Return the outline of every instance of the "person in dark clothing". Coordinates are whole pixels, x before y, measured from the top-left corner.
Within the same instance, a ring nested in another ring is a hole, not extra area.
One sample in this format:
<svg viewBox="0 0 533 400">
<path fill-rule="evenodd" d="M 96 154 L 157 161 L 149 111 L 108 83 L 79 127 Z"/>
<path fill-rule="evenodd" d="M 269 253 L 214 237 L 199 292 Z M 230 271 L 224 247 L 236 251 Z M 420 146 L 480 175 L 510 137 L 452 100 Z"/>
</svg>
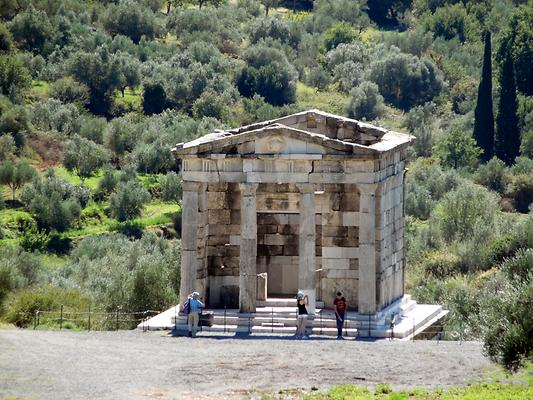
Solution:
<svg viewBox="0 0 533 400">
<path fill-rule="evenodd" d="M 307 324 L 308 312 L 305 305 L 308 305 L 308 296 L 304 295 L 304 291 L 299 291 L 297 295 L 297 306 L 298 310 L 297 323 L 296 338 L 308 339 L 308 336 L 306 334 L 306 328 Z"/>
<path fill-rule="evenodd" d="M 343 296 L 341 292 L 337 292 L 336 297 L 334 301 L 334 306 L 336 318 L 337 331 L 338 331 L 337 339 L 344 339 L 342 335 L 342 331 L 345 318 L 345 314 L 347 305 L 346 300 Z"/>
</svg>

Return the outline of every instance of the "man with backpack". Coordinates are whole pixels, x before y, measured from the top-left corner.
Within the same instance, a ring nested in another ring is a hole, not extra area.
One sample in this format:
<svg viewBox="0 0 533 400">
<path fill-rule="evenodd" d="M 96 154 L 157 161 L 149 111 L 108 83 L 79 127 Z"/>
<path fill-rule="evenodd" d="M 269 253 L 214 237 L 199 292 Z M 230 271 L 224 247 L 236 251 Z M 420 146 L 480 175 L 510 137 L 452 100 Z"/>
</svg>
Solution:
<svg viewBox="0 0 533 400">
<path fill-rule="evenodd" d="M 183 307 L 183 313 L 188 314 L 188 337 L 196 337 L 197 330 L 199 321 L 199 316 L 201 309 L 205 307 L 204 303 L 199 299 L 199 292 L 194 292 L 189 295 L 187 300 Z"/>
</svg>

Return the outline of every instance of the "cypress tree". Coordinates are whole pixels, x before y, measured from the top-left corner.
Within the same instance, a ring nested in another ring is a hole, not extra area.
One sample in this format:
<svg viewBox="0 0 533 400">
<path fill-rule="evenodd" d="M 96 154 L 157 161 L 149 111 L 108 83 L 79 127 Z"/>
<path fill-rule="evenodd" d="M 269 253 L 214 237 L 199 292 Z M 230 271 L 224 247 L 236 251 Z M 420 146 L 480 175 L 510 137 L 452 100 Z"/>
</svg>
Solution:
<svg viewBox="0 0 533 400">
<path fill-rule="evenodd" d="M 484 39 L 485 46 L 481 78 L 478 91 L 478 96 L 475 111 L 475 118 L 473 135 L 477 144 L 482 150 L 480 157 L 481 160 L 486 162 L 492 158 L 494 154 L 494 121 L 492 99 L 492 76 L 491 53 L 491 37 L 490 32 L 486 32 Z"/>
<path fill-rule="evenodd" d="M 500 94 L 498 110 L 498 115 L 496 121 L 497 129 L 495 146 L 496 156 L 509 165 L 514 164 L 516 158 L 519 154 L 520 142 L 520 133 L 517 112 L 517 98 L 514 65 L 511 52 L 511 46 L 508 45 L 506 50 L 500 75 Z"/>
</svg>

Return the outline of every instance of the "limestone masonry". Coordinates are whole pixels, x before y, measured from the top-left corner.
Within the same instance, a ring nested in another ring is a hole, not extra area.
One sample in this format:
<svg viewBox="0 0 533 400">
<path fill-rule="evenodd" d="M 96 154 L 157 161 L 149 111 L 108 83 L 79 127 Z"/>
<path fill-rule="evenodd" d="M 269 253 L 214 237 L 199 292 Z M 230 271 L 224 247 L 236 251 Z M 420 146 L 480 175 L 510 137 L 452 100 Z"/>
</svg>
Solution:
<svg viewBox="0 0 533 400">
<path fill-rule="evenodd" d="M 177 144 L 173 151 L 175 157 L 181 160 L 183 180 L 182 251 L 180 303 L 194 290 L 203 294 L 209 307 L 239 308 L 241 312 L 255 312 L 257 301 L 272 297 L 290 297 L 300 289 L 309 295 L 311 311 L 315 309 L 315 301 L 322 301 L 330 305 L 336 291 L 343 291 L 350 306 L 361 314 L 374 314 L 404 296 L 404 184 L 406 149 L 414 137 L 394 132 L 365 123 L 315 110 L 310 110 L 277 119 L 225 131 L 217 131 L 190 142 Z"/>
</svg>

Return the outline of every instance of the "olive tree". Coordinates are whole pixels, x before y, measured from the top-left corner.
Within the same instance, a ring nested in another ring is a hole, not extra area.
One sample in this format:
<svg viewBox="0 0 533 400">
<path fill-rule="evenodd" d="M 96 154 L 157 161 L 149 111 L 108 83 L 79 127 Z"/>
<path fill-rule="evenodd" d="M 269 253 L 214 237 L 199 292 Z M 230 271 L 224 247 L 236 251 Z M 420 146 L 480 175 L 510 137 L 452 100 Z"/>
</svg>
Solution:
<svg viewBox="0 0 533 400">
<path fill-rule="evenodd" d="M 10 160 L 5 160 L 0 166 L 0 184 L 6 185 L 12 190 L 12 200 L 15 201 L 16 197 L 16 190 L 20 189 L 25 184 L 33 179 L 36 175 L 35 169 L 25 161 L 20 161 L 14 162 Z"/>
<path fill-rule="evenodd" d="M 130 181 L 120 183 L 116 191 L 110 197 L 110 207 L 111 215 L 119 221 L 122 222 L 127 221 L 140 216 L 145 204 L 150 201 L 150 193 L 136 180 L 128 180 Z"/>
<path fill-rule="evenodd" d="M 107 153 L 103 147 L 87 139 L 76 135 L 68 142 L 64 150 L 63 159 L 63 164 L 67 170 L 75 173 L 80 179 L 84 186 L 85 179 L 92 176 L 95 172 L 103 166 L 108 159 Z"/>
</svg>

